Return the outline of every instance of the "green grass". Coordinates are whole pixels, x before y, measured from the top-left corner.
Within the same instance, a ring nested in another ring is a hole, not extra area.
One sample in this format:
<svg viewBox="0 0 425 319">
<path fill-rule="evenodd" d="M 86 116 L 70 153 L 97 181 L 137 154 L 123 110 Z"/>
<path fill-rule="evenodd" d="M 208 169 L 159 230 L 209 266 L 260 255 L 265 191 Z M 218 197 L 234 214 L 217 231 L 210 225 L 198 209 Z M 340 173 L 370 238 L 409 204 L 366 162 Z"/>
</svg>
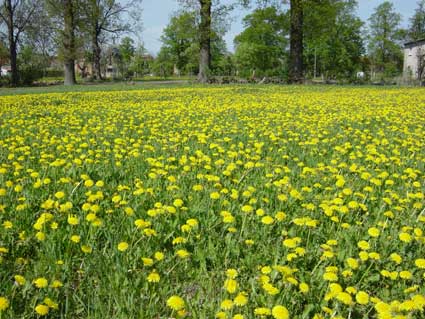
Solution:
<svg viewBox="0 0 425 319">
<path fill-rule="evenodd" d="M 172 83 L 162 83 L 159 81 L 155 81 L 147 83 L 139 82 L 134 82 L 134 84 L 130 84 L 127 82 L 94 84 L 79 84 L 72 86 L 56 85 L 36 87 L 1 88 L 0 89 L 0 96 L 30 94 L 55 93 L 78 92 L 112 91 L 134 90 L 158 88 L 159 87 L 171 87 L 192 86 L 195 84 L 190 84 L 186 81 L 182 79 L 181 83 L 176 82 Z M 174 81 L 172 80 L 164 80 L 167 81 Z"/>
</svg>

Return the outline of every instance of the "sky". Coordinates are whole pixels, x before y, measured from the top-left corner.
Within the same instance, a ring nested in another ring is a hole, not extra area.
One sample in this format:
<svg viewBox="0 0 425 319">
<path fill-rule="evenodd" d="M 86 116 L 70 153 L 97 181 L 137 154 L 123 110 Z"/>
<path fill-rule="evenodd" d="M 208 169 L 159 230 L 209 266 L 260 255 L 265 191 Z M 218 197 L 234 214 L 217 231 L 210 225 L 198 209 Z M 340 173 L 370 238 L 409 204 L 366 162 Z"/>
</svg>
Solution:
<svg viewBox="0 0 425 319">
<path fill-rule="evenodd" d="M 159 52 L 161 45 L 160 38 L 162 31 L 166 26 L 172 13 L 179 9 L 179 5 L 177 0 L 143 0 L 143 30 L 141 36 L 143 42 L 146 48 L 150 53 L 155 55 Z M 243 27 L 241 22 L 243 17 L 251 11 L 243 9 L 237 9 L 232 14 L 233 21 L 230 29 L 225 38 L 229 50 L 233 52 L 233 38 L 242 31 Z M 412 16 L 417 5 L 417 0 L 392 0 L 396 11 L 402 15 L 402 26 L 407 27 L 409 19 Z M 365 22 L 373 12 L 373 10 L 384 0 L 358 0 L 358 16 Z M 228 2 L 231 0 L 224 0 L 224 3 Z"/>
</svg>

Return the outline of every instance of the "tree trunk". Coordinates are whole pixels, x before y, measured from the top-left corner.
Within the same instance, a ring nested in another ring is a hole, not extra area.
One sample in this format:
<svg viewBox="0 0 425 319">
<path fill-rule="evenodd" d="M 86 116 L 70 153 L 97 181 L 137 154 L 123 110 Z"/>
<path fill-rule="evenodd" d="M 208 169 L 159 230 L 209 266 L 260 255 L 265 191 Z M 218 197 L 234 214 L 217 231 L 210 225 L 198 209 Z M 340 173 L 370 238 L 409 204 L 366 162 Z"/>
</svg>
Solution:
<svg viewBox="0 0 425 319">
<path fill-rule="evenodd" d="M 199 68 L 198 81 L 202 83 L 207 83 L 209 78 L 211 59 L 211 12 L 212 0 L 200 0 L 201 9 L 200 10 L 201 15 L 200 30 L 200 55 Z"/>
<path fill-rule="evenodd" d="M 16 43 L 13 39 L 12 41 L 9 45 L 10 67 L 11 65 L 11 82 L 12 86 L 18 86 L 19 84 L 19 74 L 17 62 L 17 54 Z"/>
<path fill-rule="evenodd" d="M 64 32 L 63 37 L 64 59 L 64 70 L 65 74 L 64 85 L 76 85 L 75 72 L 75 52 L 76 48 L 75 39 L 75 21 L 73 4 L 73 0 L 64 0 Z"/>
<path fill-rule="evenodd" d="M 68 59 L 70 60 L 65 61 L 64 66 L 64 75 L 65 73 L 64 81 L 64 85 L 74 85 L 76 84 L 75 75 L 75 63 L 73 59 Z"/>
<path fill-rule="evenodd" d="M 102 80 L 101 67 L 101 62 L 100 64 L 101 56 L 101 49 L 99 43 L 98 32 L 99 31 L 95 30 L 93 35 L 92 42 L 93 65 L 92 76 L 93 78 L 98 80 Z"/>
<path fill-rule="evenodd" d="M 11 68 L 11 86 L 18 86 L 19 82 L 19 76 L 17 62 L 17 42 L 14 33 L 14 14 L 12 5 L 11 0 L 7 0 L 5 3 L 7 18 L 8 37 L 10 66 Z"/>
<path fill-rule="evenodd" d="M 290 0 L 290 45 L 289 68 L 289 83 L 303 83 L 303 3 L 302 5 L 303 0 Z"/>
</svg>

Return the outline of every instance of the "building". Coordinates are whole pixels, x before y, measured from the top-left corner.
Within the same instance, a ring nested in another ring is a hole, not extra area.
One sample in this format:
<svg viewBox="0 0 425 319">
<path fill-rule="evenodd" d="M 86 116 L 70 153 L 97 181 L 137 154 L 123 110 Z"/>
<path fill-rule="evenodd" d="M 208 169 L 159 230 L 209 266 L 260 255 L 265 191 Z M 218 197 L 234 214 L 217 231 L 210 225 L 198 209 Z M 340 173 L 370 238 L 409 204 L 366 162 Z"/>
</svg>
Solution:
<svg viewBox="0 0 425 319">
<path fill-rule="evenodd" d="M 403 74 L 405 79 L 412 80 L 417 80 L 422 81 L 425 77 L 425 39 L 405 43 L 404 48 L 404 59 Z"/>
<path fill-rule="evenodd" d="M 11 73 L 11 67 L 9 66 L 1 66 L 1 75 L 2 77 L 7 76 L 9 76 Z"/>
</svg>

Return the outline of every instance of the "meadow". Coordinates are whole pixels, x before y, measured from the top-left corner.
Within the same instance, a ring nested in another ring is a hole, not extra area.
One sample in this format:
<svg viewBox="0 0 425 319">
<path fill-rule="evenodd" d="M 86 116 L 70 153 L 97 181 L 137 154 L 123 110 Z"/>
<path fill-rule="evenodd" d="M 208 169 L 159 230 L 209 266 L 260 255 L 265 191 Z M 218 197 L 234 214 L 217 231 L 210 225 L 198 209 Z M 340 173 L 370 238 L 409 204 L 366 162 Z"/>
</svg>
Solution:
<svg viewBox="0 0 425 319">
<path fill-rule="evenodd" d="M 70 92 L 0 96 L 0 318 L 217 318 L 222 319 L 353 318 L 425 318 L 425 200 L 425 96 L 423 88 L 290 87 L 280 86 L 212 86 L 139 89 L 127 91 Z"/>
</svg>

